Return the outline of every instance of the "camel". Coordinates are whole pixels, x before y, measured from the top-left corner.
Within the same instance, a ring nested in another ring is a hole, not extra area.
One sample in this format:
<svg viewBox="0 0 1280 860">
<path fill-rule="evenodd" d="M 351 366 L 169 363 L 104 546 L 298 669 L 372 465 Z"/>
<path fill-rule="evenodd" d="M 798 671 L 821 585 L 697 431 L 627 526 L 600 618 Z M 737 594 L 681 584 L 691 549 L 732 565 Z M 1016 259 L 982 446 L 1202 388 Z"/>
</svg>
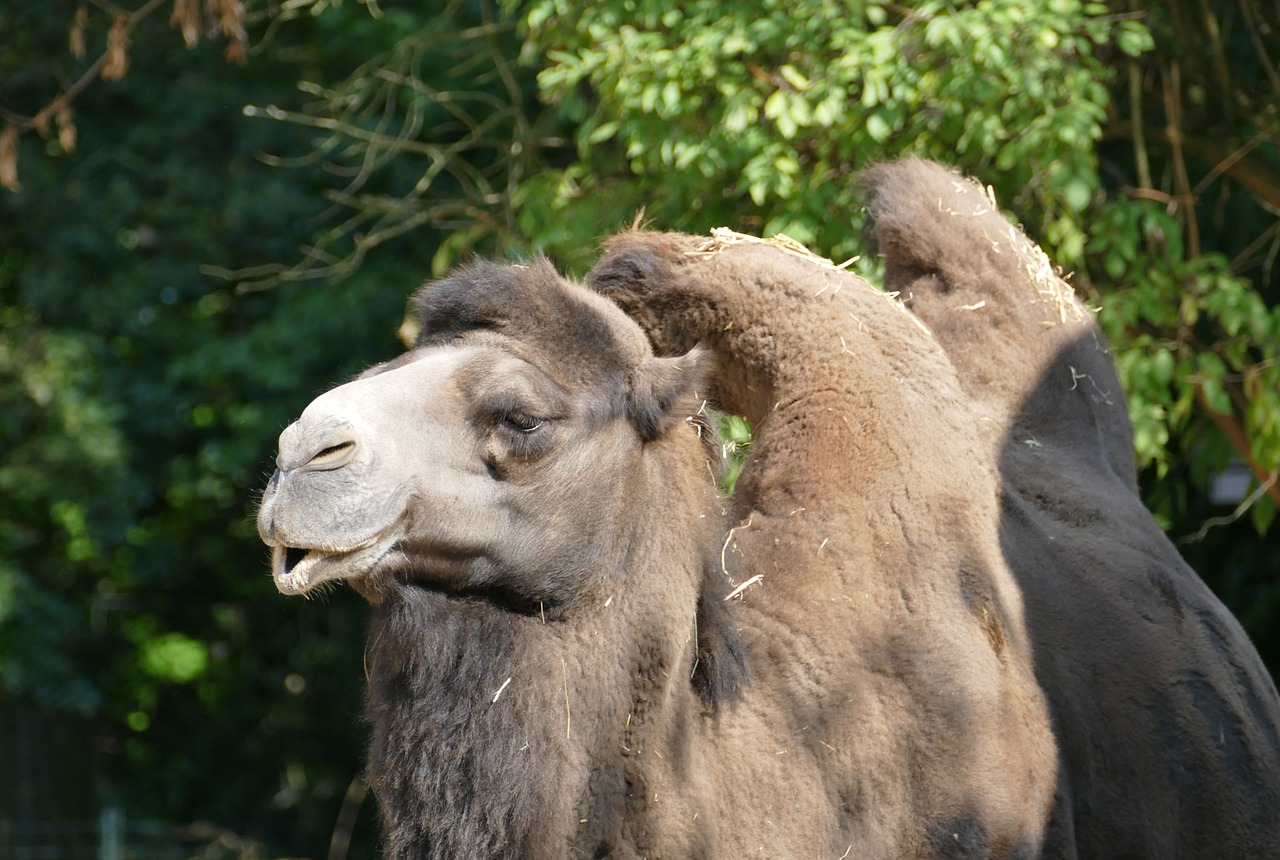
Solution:
<svg viewBox="0 0 1280 860">
<path fill-rule="evenodd" d="M 698 348 L 655 358 L 643 331 L 612 304 L 536 261 L 519 265 L 475 264 L 417 294 L 421 332 L 415 349 L 316 399 L 281 436 L 277 466 L 258 515 L 280 591 L 304 594 L 329 581 L 347 580 L 374 605 L 369 648 L 370 777 L 386 822 L 386 852 L 392 857 L 1034 857 L 1056 785 L 1047 709 L 1034 678 L 1017 593 L 999 554 L 994 464 L 983 459 L 959 384 L 923 331 L 869 288 L 843 296 L 878 326 L 859 346 L 886 353 L 847 383 L 861 398 L 825 445 L 879 462 L 854 465 L 854 483 L 784 450 L 756 471 L 784 477 L 748 520 L 727 522 L 693 414 L 707 362 Z M 938 471 L 880 410 L 938 434 L 952 468 Z M 897 380 L 923 365 L 930 371 L 905 388 Z M 827 406 L 794 402 L 796 417 Z"/>
<path fill-rule="evenodd" d="M 280 592 L 304 595 L 346 581 L 373 606 L 367 651 L 370 779 L 382 813 L 389 858 L 588 858 L 1189 856 L 1215 836 L 1249 856 L 1276 856 L 1276 824 L 1250 812 L 1276 800 L 1276 692 L 1239 629 L 1173 555 L 1149 581 L 1126 567 L 1160 541 L 1128 501 L 1106 539 L 1138 543 L 1090 546 L 1058 520 L 1063 509 L 1111 500 L 1081 469 L 1057 496 L 1043 489 L 1065 450 L 1121 464 L 1127 425 L 1108 418 L 1097 432 L 1078 407 L 1055 413 L 1066 426 L 1021 417 L 1023 389 L 1004 392 L 971 376 L 981 357 L 857 276 L 768 243 L 632 231 L 611 240 L 585 287 L 560 277 L 547 261 L 473 263 L 414 294 L 419 333 L 411 350 L 318 397 L 284 433 L 257 520 Z M 935 193 L 871 175 L 891 277 L 949 285 L 946 265 L 899 253 L 920 213 L 903 196 Z M 756 426 L 750 461 L 732 498 L 722 499 L 700 406 L 709 395 Z M 1170 665 L 1183 632 L 1159 609 L 1179 602 L 1201 631 L 1191 662 Z M 1139 671 L 1152 634 L 1130 635 L 1126 625 L 1168 623 L 1153 679 Z M 1113 557 L 1125 603 L 1074 617 L 1104 590 Z M 1007 441 L 1029 428 L 1054 456 L 1030 463 Z M 1137 819 L 1163 798 L 1183 818 L 1162 836 L 1168 818 Z M 993 307 L 1013 295 L 998 266 L 988 281 Z M 1102 658 L 1113 639 L 1136 665 L 1110 670 Z M 1108 359 L 1071 365 L 1105 385 Z M 1201 777 L 1222 794 L 1192 798 L 1188 786 Z M 1094 570 L 1075 584 L 1077 550 Z M 1132 755 L 1117 773 L 1103 754 Z"/>
</svg>

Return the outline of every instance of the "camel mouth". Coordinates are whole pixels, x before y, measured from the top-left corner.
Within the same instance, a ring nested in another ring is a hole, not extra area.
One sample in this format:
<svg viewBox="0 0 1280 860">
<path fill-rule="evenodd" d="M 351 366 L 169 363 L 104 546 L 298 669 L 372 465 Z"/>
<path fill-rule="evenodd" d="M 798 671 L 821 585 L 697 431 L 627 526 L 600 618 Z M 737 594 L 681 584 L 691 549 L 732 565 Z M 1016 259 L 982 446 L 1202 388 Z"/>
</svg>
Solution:
<svg viewBox="0 0 1280 860">
<path fill-rule="evenodd" d="M 395 541 L 383 535 L 350 548 L 340 549 L 278 545 L 272 546 L 272 572 L 274 581 L 279 592 L 286 595 L 305 595 L 324 582 L 354 579 L 368 572 L 391 548 Z"/>
</svg>

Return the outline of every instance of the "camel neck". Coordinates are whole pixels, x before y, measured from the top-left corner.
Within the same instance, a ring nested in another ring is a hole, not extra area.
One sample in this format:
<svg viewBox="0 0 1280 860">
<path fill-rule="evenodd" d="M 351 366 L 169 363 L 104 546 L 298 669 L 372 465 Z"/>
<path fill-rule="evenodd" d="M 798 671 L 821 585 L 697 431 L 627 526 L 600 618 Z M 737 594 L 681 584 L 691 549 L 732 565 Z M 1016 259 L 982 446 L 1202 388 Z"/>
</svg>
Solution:
<svg viewBox="0 0 1280 860">
<path fill-rule="evenodd" d="M 622 635 L 628 614 L 602 612 L 589 623 L 556 621 L 516 614 L 479 601 L 465 601 L 406 586 L 375 607 L 368 651 L 369 688 L 367 714 L 373 728 L 368 770 L 384 819 L 387 858 L 556 858 L 594 854 L 645 837 L 631 826 L 648 791 L 647 769 L 668 749 L 664 712 L 688 698 L 683 711 L 697 704 L 686 682 L 682 691 L 673 679 L 687 680 L 682 643 Z"/>
<path fill-rule="evenodd" d="M 368 770 L 384 819 L 387 858 L 528 857 L 556 856 L 569 834 L 557 831 L 556 822 L 564 822 L 577 786 L 571 785 L 571 711 L 566 710 L 561 660 L 551 660 L 555 647 L 530 647 L 530 638 L 549 644 L 555 638 L 538 630 L 541 621 L 504 611 L 481 601 L 466 601 L 406 586 L 375 607 L 368 651 L 368 716 L 373 728 Z"/>
</svg>

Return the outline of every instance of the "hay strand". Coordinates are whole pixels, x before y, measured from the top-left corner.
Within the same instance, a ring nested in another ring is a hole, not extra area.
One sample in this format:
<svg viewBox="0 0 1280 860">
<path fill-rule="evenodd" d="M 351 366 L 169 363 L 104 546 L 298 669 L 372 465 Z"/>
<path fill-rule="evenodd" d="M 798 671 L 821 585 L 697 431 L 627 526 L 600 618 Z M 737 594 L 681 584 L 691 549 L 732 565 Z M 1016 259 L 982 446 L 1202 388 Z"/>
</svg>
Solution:
<svg viewBox="0 0 1280 860">
<path fill-rule="evenodd" d="M 746 523 L 730 528 L 727 533 L 721 551 L 721 561 L 722 573 L 728 578 L 732 579 L 727 569 L 727 552 L 730 545 L 734 540 L 737 531 L 746 529 L 751 526 L 753 514 L 748 519 Z"/>
<path fill-rule="evenodd" d="M 827 269 L 843 271 L 859 260 L 860 256 L 855 256 L 839 264 L 814 252 L 802 243 L 783 233 L 763 238 L 740 233 L 727 227 L 717 227 L 712 229 L 710 238 L 691 253 L 708 255 L 717 253 L 727 247 L 743 244 L 761 244 L 776 248 L 788 254 Z"/>
<path fill-rule="evenodd" d="M 838 264 L 810 249 L 802 243 L 782 233 L 763 238 L 740 233 L 726 227 L 712 228 L 711 237 L 687 254 L 698 256 L 712 256 L 730 247 L 747 244 L 765 245 L 824 269 L 832 271 L 843 271 L 862 258 L 856 255 Z M 907 309 L 897 292 L 887 292 L 858 279 L 876 294 L 884 298 L 899 311 L 907 315 L 911 321 L 927 335 L 933 336 L 927 326 Z M 828 289 L 825 285 L 814 294 L 815 299 Z M 839 293 L 840 285 L 833 287 L 833 295 Z"/>
<path fill-rule="evenodd" d="M 564 690 L 566 713 L 566 739 L 571 739 L 571 717 L 568 680 L 567 671 L 567 663 L 563 657 L 561 657 L 564 686 Z"/>
<path fill-rule="evenodd" d="M 728 601 L 742 594 L 749 587 L 763 580 L 763 575 L 756 574 L 745 581 L 732 590 L 729 594 L 725 596 L 724 601 Z"/>
<path fill-rule="evenodd" d="M 1080 300 L 1042 249 L 1014 225 L 1008 224 L 1007 246 L 1022 262 L 1026 277 L 1035 290 L 1038 300 L 1052 307 L 1057 318 L 1056 324 L 1081 323 L 1088 319 L 1088 310 Z M 938 201 L 938 210 L 952 217 L 980 217 L 1000 211 L 993 187 L 981 186 L 985 198 L 984 202 L 974 205 L 969 212 L 953 207 L 943 200 Z M 956 180 L 953 184 L 954 194 L 958 197 L 964 196 L 970 189 L 967 182 Z M 1002 255 L 1001 238 L 987 235 L 993 252 Z M 982 303 L 966 307 L 962 310 L 978 310 Z"/>
</svg>

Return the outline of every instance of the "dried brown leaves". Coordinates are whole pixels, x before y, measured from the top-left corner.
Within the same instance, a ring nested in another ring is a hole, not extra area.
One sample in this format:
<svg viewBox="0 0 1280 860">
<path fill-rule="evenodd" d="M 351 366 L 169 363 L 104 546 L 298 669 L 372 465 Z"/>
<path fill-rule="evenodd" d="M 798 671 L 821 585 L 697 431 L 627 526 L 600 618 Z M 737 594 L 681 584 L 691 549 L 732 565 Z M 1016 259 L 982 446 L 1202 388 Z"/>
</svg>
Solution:
<svg viewBox="0 0 1280 860">
<path fill-rule="evenodd" d="M 78 139 L 78 135 L 74 120 L 74 111 L 69 102 L 61 102 L 55 112 L 56 123 L 58 128 L 57 137 L 60 146 L 64 152 L 70 153 L 75 150 Z"/>
<path fill-rule="evenodd" d="M 239 64 L 246 62 L 248 57 L 248 40 L 245 25 L 245 9 L 241 0 L 203 0 L 175 0 L 169 24 L 181 32 L 184 42 L 189 49 L 198 46 L 204 31 L 212 38 L 220 36 L 228 40 L 228 45 L 225 56 L 230 60 Z"/>
<path fill-rule="evenodd" d="M 248 41 L 245 26 L 245 10 L 241 0 L 207 0 L 215 5 L 219 31 L 229 41 L 225 54 L 226 58 L 241 65 L 248 60 Z"/>
<path fill-rule="evenodd" d="M 169 24 L 180 31 L 188 50 L 196 47 L 200 40 L 200 21 L 201 17 L 199 0 L 175 0 Z"/>
<path fill-rule="evenodd" d="M 18 166 L 18 141 L 22 134 L 32 130 L 46 140 L 55 136 L 63 152 L 73 152 L 79 141 L 74 118 L 73 101 L 96 79 L 118 81 L 128 73 L 130 65 L 131 33 L 141 21 L 169 3 L 174 4 L 169 23 L 179 30 L 187 47 L 195 48 L 204 33 L 211 38 L 223 37 L 229 42 L 225 53 L 228 60 L 241 64 L 248 60 L 248 38 L 245 21 L 246 13 L 242 0 L 147 0 L 131 11 L 97 1 L 92 4 L 112 15 L 103 52 L 76 80 L 68 84 L 33 115 L 25 116 L 0 105 L 0 114 L 6 122 L 0 134 L 0 186 L 11 191 L 19 191 Z M 68 51 L 74 59 L 83 60 L 87 55 L 91 13 L 90 4 L 79 3 L 68 28 Z"/>
<path fill-rule="evenodd" d="M 18 132 L 16 127 L 9 125 L 0 134 L 0 185 L 11 191 L 18 191 L 20 187 L 17 171 L 17 148 Z"/>
<path fill-rule="evenodd" d="M 122 79 L 127 73 L 129 65 L 129 41 L 130 17 L 123 15 L 118 15 L 113 22 L 107 36 L 107 48 L 103 65 L 100 73 L 103 80 L 113 81 Z"/>
<path fill-rule="evenodd" d="M 85 30 L 88 23 L 89 15 L 87 6 L 81 5 L 77 8 L 68 36 L 69 53 L 76 59 L 82 59 L 86 53 Z"/>
</svg>

